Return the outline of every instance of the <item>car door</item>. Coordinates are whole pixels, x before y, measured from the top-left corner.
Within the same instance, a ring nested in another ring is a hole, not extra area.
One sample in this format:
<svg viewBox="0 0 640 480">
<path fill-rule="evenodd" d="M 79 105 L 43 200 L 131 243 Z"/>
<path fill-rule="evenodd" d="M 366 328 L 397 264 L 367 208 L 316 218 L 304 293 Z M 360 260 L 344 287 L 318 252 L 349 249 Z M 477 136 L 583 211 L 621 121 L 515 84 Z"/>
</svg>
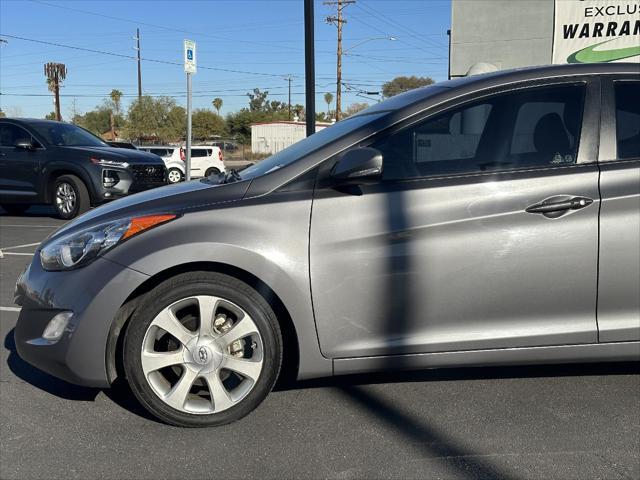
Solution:
<svg viewBox="0 0 640 480">
<path fill-rule="evenodd" d="M 598 313 L 599 342 L 610 342 L 640 340 L 640 81 L 636 75 L 635 79 L 626 78 L 608 78 L 603 83 L 602 129 L 600 147 L 600 164 L 601 172 L 600 185 L 602 200 L 600 219 L 600 245 L 599 268 Z"/>
<path fill-rule="evenodd" d="M 0 195 L 16 200 L 23 199 L 27 201 L 31 200 L 36 201 L 39 193 L 40 171 L 40 161 L 44 150 L 40 148 L 30 150 L 14 147 L 17 141 L 25 139 L 31 139 L 34 145 L 38 144 L 29 132 L 20 126 L 7 122 L 0 122 Z"/>
<path fill-rule="evenodd" d="M 314 307 L 321 350 L 325 356 L 335 358 L 550 345 L 593 343 L 597 341 L 596 312 L 598 210 L 598 170 L 596 158 L 599 93 L 597 80 L 583 79 L 579 82 L 514 88 L 463 102 L 417 120 L 411 119 L 391 131 L 381 133 L 371 145 L 384 155 L 384 179 L 376 184 L 347 188 L 330 188 L 321 172 L 314 196 L 310 234 L 310 272 Z"/>
<path fill-rule="evenodd" d="M 207 154 L 207 150 L 203 148 L 191 148 L 191 177 L 202 177 L 206 169 Z"/>
</svg>

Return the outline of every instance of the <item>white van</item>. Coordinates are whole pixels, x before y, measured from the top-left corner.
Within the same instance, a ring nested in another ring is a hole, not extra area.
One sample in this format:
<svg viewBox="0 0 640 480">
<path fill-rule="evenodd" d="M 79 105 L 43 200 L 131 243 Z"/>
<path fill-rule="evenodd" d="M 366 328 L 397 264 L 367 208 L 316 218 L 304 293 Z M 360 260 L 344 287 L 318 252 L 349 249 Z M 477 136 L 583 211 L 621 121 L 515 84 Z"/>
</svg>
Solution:
<svg viewBox="0 0 640 480">
<path fill-rule="evenodd" d="M 213 174 L 217 174 L 225 171 L 222 152 L 220 148 L 216 146 L 191 146 L 191 178 L 205 177 Z M 159 155 L 164 161 L 167 169 L 169 183 L 176 183 L 184 180 L 186 171 L 185 165 L 186 157 L 186 151 L 184 147 L 162 146 L 153 145 L 155 146 L 140 146 L 138 149 Z"/>
</svg>

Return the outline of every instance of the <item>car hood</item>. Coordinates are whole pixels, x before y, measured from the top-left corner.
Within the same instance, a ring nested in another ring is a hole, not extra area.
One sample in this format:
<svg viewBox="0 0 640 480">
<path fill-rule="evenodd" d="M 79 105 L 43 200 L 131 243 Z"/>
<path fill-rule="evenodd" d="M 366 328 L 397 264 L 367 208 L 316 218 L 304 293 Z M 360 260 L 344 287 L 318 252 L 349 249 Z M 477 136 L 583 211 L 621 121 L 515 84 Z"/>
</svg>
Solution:
<svg viewBox="0 0 640 480">
<path fill-rule="evenodd" d="M 135 164 L 164 164 L 157 155 L 142 151 L 112 147 L 64 147 L 77 152 L 85 153 L 89 156 L 94 156 L 98 158 L 102 158 L 112 160 L 124 161 Z"/>
<path fill-rule="evenodd" d="M 244 196 L 250 184 L 250 180 L 226 184 L 213 183 L 204 179 L 170 185 L 149 190 L 122 198 L 103 205 L 88 212 L 63 226 L 42 242 L 42 244 L 54 239 L 80 230 L 111 221 L 128 217 L 167 213 L 173 213 L 180 214 L 186 211 L 207 209 L 218 203 L 225 203 L 241 200 Z"/>
</svg>

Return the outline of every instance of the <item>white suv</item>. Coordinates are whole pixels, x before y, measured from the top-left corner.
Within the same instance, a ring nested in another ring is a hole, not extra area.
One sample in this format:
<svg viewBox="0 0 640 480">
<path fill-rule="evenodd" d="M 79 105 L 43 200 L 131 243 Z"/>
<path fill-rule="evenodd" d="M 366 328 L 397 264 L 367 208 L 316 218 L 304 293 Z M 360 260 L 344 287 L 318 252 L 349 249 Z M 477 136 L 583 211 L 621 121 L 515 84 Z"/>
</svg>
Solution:
<svg viewBox="0 0 640 480">
<path fill-rule="evenodd" d="M 222 152 L 220 148 L 215 146 L 191 146 L 191 177 L 194 178 L 217 174 L 225 171 Z M 176 183 L 184 180 L 186 170 L 185 165 L 186 155 L 186 151 L 184 147 L 161 146 L 140 146 L 138 149 L 159 155 L 164 161 L 167 169 L 169 183 Z"/>
</svg>

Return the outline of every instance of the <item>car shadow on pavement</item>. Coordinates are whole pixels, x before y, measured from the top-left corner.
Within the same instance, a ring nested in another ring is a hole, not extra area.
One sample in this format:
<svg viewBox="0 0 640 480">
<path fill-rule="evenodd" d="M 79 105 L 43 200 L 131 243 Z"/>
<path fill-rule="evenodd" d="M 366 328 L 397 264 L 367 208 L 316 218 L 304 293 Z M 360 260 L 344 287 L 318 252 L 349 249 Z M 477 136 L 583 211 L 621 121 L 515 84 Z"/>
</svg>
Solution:
<svg viewBox="0 0 640 480">
<path fill-rule="evenodd" d="M 282 391 L 312 388 L 343 388 L 356 385 L 371 385 L 391 383 L 404 383 L 467 380 L 531 378 L 615 375 L 628 375 L 640 373 L 640 364 L 636 362 L 604 362 L 606 363 L 532 365 L 487 367 L 438 368 L 431 369 L 377 372 L 373 373 L 348 375 L 282 383 L 277 387 L 276 391 Z"/>
<path fill-rule="evenodd" d="M 21 380 L 34 386 L 46 392 L 61 398 L 69 400 L 82 401 L 94 401 L 101 389 L 77 386 L 61 380 L 33 367 L 19 357 L 16 347 L 14 337 L 14 328 L 6 336 L 4 340 L 4 346 L 9 352 L 9 356 L 7 360 L 7 364 L 12 373 Z"/>
<path fill-rule="evenodd" d="M 50 394 L 66 400 L 81 401 L 94 401 L 101 391 L 108 398 L 122 408 L 134 414 L 154 422 L 159 423 L 157 419 L 150 414 L 138 403 L 126 382 L 122 379 L 117 379 L 110 389 L 84 387 L 72 384 L 48 374 L 32 366 L 20 358 L 17 352 L 14 337 L 14 328 L 6 336 L 4 340 L 4 347 L 10 352 L 7 361 L 7 365 L 12 373 L 21 380 Z"/>
</svg>

